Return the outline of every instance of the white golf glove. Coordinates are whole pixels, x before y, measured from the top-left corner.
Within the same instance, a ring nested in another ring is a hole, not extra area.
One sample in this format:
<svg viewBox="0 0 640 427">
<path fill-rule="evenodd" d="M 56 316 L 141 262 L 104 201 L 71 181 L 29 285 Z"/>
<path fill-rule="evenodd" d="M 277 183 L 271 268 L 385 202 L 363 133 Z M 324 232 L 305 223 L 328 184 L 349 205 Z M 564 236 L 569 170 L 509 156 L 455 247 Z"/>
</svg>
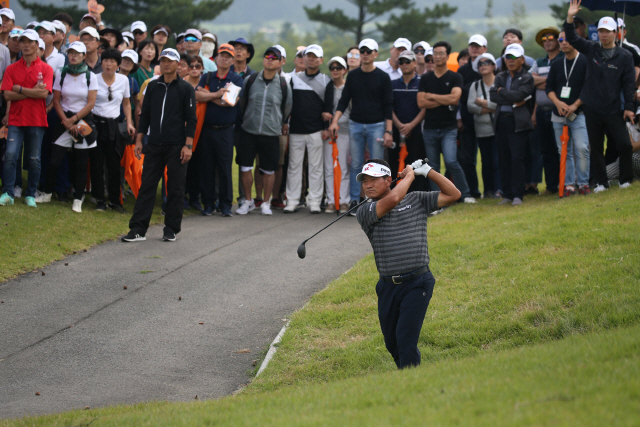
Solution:
<svg viewBox="0 0 640 427">
<path fill-rule="evenodd" d="M 417 168 L 414 168 L 414 173 L 417 175 L 421 175 L 425 177 L 427 177 L 427 176 L 429 172 L 432 168 L 425 162 L 424 164 Z"/>
<path fill-rule="evenodd" d="M 423 160 L 421 159 L 415 161 L 410 165 L 414 170 L 422 166 L 423 164 Z"/>
</svg>

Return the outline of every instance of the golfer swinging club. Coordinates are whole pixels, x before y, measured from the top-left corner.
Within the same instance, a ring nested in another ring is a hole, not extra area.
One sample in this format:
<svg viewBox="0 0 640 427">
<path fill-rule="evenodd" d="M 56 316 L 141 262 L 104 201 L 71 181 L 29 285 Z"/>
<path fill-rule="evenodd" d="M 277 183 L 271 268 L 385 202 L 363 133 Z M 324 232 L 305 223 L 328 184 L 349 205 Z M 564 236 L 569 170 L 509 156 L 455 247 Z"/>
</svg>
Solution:
<svg viewBox="0 0 640 427">
<path fill-rule="evenodd" d="M 378 315 L 387 350 L 391 353 L 399 369 L 420 365 L 421 357 L 417 345 L 422 325 L 436 281 L 430 271 L 426 229 L 428 215 L 439 208 L 450 205 L 461 197 L 461 193 L 451 181 L 420 160 L 405 168 L 398 176 L 403 179 L 391 190 L 391 171 L 387 161 L 374 159 L 365 164 L 356 179 L 361 182 L 365 195 L 372 200 L 363 204 L 357 211 L 356 218 L 371 242 L 380 277 L 376 287 L 378 299 Z M 415 178 L 415 174 L 428 177 L 439 187 L 440 191 L 406 193 Z"/>
</svg>

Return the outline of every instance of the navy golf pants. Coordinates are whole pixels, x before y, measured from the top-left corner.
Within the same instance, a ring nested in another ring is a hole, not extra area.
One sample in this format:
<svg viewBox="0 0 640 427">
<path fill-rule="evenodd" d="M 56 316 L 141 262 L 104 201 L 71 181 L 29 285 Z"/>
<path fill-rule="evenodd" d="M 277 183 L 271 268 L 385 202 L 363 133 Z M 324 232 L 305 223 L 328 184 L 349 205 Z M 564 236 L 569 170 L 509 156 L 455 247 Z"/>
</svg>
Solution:
<svg viewBox="0 0 640 427">
<path fill-rule="evenodd" d="M 412 366 L 418 366 L 421 360 L 421 356 L 417 346 L 420 332 L 434 288 L 435 280 L 430 271 L 398 285 L 380 279 L 375 287 L 378 298 L 378 314 L 382 332 L 387 350 L 389 351 L 399 369 Z"/>
</svg>

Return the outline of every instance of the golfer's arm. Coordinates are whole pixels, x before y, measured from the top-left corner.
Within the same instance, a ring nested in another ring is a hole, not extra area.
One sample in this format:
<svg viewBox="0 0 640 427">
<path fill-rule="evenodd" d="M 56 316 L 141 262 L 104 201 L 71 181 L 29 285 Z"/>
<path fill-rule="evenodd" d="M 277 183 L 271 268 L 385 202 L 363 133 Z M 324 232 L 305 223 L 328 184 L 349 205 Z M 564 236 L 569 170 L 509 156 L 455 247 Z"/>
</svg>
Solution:
<svg viewBox="0 0 640 427">
<path fill-rule="evenodd" d="M 381 218 L 392 210 L 406 195 L 412 182 L 416 178 L 410 166 L 408 169 L 411 169 L 411 172 L 399 182 L 398 182 L 392 191 L 386 196 L 378 201 L 376 205 L 376 213 L 379 220 Z"/>
<path fill-rule="evenodd" d="M 439 173 L 432 169 L 428 172 L 428 178 L 432 180 L 440 189 L 440 193 L 438 197 L 438 208 L 448 206 L 460 199 L 461 195 L 460 191 L 457 188 L 451 181 Z"/>
</svg>

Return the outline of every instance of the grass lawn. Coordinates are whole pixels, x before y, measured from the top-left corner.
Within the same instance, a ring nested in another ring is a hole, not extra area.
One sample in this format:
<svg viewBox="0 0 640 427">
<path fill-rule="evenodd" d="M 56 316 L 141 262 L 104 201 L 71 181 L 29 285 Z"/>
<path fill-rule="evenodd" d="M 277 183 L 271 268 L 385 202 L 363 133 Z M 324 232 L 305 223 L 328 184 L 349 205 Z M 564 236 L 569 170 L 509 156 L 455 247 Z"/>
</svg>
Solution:
<svg viewBox="0 0 640 427">
<path fill-rule="evenodd" d="M 374 287 L 377 277 L 372 255 L 364 258 L 355 267 L 312 298 L 305 308 L 295 313 L 271 365 L 238 396 L 209 402 L 172 404 L 156 403 L 82 411 L 13 421 L 5 425 L 253 425 L 505 425 L 640 425 L 640 294 L 637 290 L 640 279 L 640 185 L 626 190 L 615 188 L 602 194 L 561 199 L 549 196 L 527 196 L 522 207 L 498 206 L 492 200 L 473 205 L 458 205 L 429 220 L 428 230 L 432 270 L 437 282 L 419 342 L 423 362 L 421 368 L 398 372 L 384 346 L 378 323 Z"/>
</svg>

